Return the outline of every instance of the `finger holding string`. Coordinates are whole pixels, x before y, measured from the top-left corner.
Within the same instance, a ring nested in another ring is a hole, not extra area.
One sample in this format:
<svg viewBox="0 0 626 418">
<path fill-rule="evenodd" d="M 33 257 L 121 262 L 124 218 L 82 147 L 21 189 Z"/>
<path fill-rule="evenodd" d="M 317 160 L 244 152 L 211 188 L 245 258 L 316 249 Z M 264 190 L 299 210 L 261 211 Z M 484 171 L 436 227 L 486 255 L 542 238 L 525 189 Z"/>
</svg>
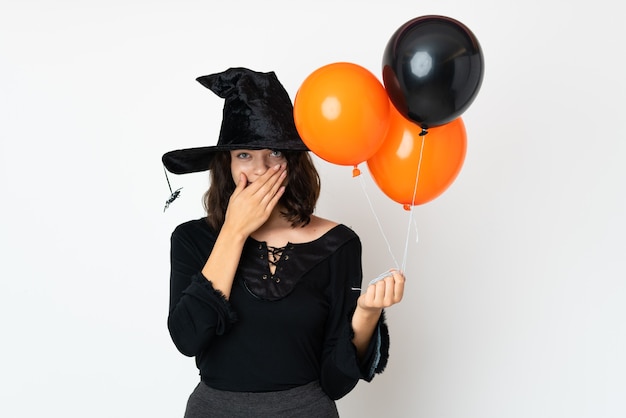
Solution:
<svg viewBox="0 0 626 418">
<path fill-rule="evenodd" d="M 359 298 L 358 303 L 361 308 L 370 310 L 386 308 L 398 303 L 403 299 L 405 280 L 404 274 L 397 270 L 392 270 L 385 277 L 373 283 L 369 284 L 365 292 Z"/>
</svg>

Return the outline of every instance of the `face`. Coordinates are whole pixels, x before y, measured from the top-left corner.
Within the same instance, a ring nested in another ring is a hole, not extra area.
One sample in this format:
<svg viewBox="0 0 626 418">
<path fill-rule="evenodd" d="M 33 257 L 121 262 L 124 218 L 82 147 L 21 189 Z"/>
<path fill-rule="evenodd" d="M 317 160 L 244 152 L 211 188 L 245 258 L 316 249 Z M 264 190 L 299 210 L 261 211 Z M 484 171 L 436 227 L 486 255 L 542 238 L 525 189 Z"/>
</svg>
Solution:
<svg viewBox="0 0 626 418">
<path fill-rule="evenodd" d="M 231 157 L 231 172 L 235 185 L 238 181 L 240 173 L 244 173 L 250 183 L 253 182 L 270 168 L 280 164 L 286 163 L 286 159 L 282 152 L 268 149 L 256 150 L 248 150 L 242 149 L 240 150 L 234 150 L 230 151 Z"/>
</svg>

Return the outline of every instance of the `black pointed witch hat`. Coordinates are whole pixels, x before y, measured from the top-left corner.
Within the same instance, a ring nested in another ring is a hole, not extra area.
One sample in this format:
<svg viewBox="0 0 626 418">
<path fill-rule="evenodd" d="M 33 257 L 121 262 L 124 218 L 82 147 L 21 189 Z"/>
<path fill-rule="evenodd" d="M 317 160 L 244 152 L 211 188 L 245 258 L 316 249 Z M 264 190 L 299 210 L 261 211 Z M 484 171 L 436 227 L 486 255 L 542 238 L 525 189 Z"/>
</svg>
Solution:
<svg viewBox="0 0 626 418">
<path fill-rule="evenodd" d="M 293 117 L 293 106 L 288 94 L 273 72 L 262 73 L 239 67 L 229 69 L 223 72 L 200 77 L 196 80 L 225 100 L 222 123 L 217 144 L 212 146 L 182 149 L 171 151 L 163 155 L 162 161 L 168 171 L 177 174 L 183 174 L 208 170 L 211 159 L 216 151 L 239 149 L 268 149 L 284 151 L 309 151 L 298 134 Z"/>
</svg>

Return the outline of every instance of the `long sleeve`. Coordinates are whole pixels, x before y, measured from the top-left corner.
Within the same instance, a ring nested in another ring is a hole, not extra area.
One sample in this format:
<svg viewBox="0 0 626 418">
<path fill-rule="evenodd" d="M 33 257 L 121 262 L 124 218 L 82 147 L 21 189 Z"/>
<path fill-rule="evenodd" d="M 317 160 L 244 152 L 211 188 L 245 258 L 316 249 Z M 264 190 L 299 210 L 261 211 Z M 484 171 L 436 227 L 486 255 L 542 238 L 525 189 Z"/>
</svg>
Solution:
<svg viewBox="0 0 626 418">
<path fill-rule="evenodd" d="M 368 347 L 366 356 L 360 362 L 357 357 L 356 348 L 352 342 L 353 332 L 351 325 L 351 320 L 360 292 L 362 279 L 361 256 L 361 245 L 359 239 L 354 239 L 342 247 L 332 256 L 331 265 L 331 284 L 329 290 L 329 296 L 331 300 L 331 309 L 327 329 L 327 336 L 324 347 L 320 380 L 322 387 L 331 398 L 338 399 L 344 396 L 354 388 L 360 379 L 371 381 L 376 373 L 381 373 L 386 365 L 388 357 L 389 343 L 388 330 L 384 320 L 384 312 L 381 317 Z"/>
<path fill-rule="evenodd" d="M 198 223 L 202 221 L 192 221 L 181 225 L 174 230 L 171 237 L 171 246 L 170 299 L 168 321 L 168 327 L 172 340 L 180 352 L 188 356 L 194 356 L 200 353 L 212 340 L 215 336 L 224 334 L 236 320 L 236 315 L 226 298 L 218 291 L 214 289 L 210 282 L 200 273 L 215 243 L 215 235 L 211 233 L 207 226 Z"/>
</svg>

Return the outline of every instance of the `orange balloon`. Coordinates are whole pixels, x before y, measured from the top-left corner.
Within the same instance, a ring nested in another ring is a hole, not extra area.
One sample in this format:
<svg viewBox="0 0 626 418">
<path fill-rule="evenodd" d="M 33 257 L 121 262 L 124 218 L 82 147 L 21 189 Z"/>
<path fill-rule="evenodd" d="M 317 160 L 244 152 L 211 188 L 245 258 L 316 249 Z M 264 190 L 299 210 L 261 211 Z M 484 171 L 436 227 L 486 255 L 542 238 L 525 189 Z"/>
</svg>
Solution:
<svg viewBox="0 0 626 418">
<path fill-rule="evenodd" d="M 319 157 L 334 164 L 355 166 L 371 157 L 383 143 L 389 122 L 390 104 L 385 88 L 379 80 L 368 70 L 356 64 L 341 62 L 323 66 L 309 75 L 298 90 L 294 103 L 294 118 L 297 130 L 305 144 Z"/>
<path fill-rule="evenodd" d="M 379 149 L 367 162 L 368 168 L 377 186 L 391 199 L 404 205 L 405 209 L 431 201 L 441 195 L 455 180 L 461 169 L 465 158 L 467 145 L 465 126 L 460 117 L 446 124 L 430 128 L 424 136 L 419 136 L 423 129 L 415 123 L 403 117 L 392 104 L 390 124 L 385 141 Z M 417 189 L 414 188 L 417 176 Z M 420 152 L 423 158 L 420 164 Z"/>
</svg>

